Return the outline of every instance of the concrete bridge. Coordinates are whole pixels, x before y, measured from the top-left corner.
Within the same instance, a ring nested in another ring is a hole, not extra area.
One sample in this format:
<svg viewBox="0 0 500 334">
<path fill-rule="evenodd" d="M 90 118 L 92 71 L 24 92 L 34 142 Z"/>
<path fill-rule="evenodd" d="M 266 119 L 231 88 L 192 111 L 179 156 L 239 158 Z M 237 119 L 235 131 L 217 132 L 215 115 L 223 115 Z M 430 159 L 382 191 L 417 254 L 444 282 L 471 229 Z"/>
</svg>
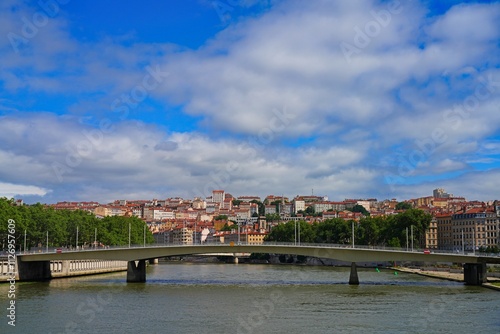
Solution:
<svg viewBox="0 0 500 334">
<path fill-rule="evenodd" d="M 464 267 L 464 280 L 466 284 L 475 285 L 480 285 L 486 281 L 486 264 L 500 264 L 500 257 L 463 254 L 418 252 L 393 249 L 380 249 L 363 246 L 354 246 L 319 244 L 295 244 L 265 243 L 261 245 L 210 244 L 186 245 L 156 245 L 144 247 L 118 248 L 63 252 L 28 254 L 17 254 L 19 276 L 21 280 L 43 280 L 51 278 L 49 265 L 51 260 L 83 260 L 87 259 L 128 261 L 127 272 L 127 282 L 146 282 L 146 260 L 163 257 L 214 253 L 225 254 L 246 253 L 263 253 L 301 255 L 311 257 L 341 260 L 352 263 L 349 284 L 359 284 L 356 266 L 356 262 L 382 262 L 401 261 L 462 263 Z"/>
</svg>

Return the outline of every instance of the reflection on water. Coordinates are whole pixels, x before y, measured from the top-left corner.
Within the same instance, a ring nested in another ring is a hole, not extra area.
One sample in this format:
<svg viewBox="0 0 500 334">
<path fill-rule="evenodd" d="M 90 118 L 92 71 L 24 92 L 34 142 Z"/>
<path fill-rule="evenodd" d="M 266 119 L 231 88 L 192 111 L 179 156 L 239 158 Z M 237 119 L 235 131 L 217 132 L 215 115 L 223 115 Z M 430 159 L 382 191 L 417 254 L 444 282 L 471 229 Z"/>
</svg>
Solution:
<svg viewBox="0 0 500 334">
<path fill-rule="evenodd" d="M 500 296 L 498 292 L 479 287 L 469 287 L 458 283 L 402 273 L 395 274 L 389 270 L 359 269 L 360 286 L 348 286 L 349 268 L 272 265 L 250 265 L 169 263 L 148 267 L 147 283 L 125 283 L 125 272 L 94 276 L 59 279 L 41 283 L 17 283 L 17 331 L 40 333 L 127 333 L 131 332 L 168 333 L 338 333 L 356 333 L 362 331 L 373 333 L 469 332 L 484 333 L 500 332 L 499 314 Z M 7 305 L 7 285 L 0 285 L 0 304 Z M 12 330 L 4 317 L 0 327 L 2 333 Z"/>
</svg>

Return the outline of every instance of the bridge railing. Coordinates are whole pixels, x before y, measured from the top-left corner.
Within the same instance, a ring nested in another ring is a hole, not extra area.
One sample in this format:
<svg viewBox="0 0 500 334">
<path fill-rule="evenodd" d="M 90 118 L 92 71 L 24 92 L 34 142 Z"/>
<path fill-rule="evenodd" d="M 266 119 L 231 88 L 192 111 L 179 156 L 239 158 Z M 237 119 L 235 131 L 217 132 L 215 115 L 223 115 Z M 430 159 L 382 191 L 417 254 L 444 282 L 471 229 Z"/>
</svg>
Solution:
<svg viewBox="0 0 500 334">
<path fill-rule="evenodd" d="M 141 244 L 113 246 L 80 248 L 78 249 L 61 248 L 49 249 L 48 253 L 61 252 L 67 253 L 72 252 L 99 251 L 103 251 L 113 249 L 126 249 L 165 247 L 186 247 L 221 246 L 230 247 L 239 245 L 244 246 L 253 246 L 257 247 L 262 246 L 278 246 L 301 247 L 327 248 L 340 249 L 380 250 L 383 250 L 419 253 L 424 251 L 424 249 L 418 248 L 409 249 L 403 248 L 383 246 L 356 245 L 348 244 L 313 243 L 277 242 L 265 242 L 261 244 L 248 244 L 244 242 L 236 243 L 223 243 L 215 241 L 213 242 L 208 242 L 192 244 L 176 244 L 166 243 Z M 465 253 L 450 250 L 437 250 L 433 249 L 428 252 L 438 254 L 463 254 Z M 17 255 L 47 253 L 46 249 L 40 250 L 38 248 L 36 252 L 18 252 Z M 490 256 L 500 256 L 500 254 L 485 254 L 477 252 L 475 254 L 466 252 L 465 255 Z"/>
</svg>

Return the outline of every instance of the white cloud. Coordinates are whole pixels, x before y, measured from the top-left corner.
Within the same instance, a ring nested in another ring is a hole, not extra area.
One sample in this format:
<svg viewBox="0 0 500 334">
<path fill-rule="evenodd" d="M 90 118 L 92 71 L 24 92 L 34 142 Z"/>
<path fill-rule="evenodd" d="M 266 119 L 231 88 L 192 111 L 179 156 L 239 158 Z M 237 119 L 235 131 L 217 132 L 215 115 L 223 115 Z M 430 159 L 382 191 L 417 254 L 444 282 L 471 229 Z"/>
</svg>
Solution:
<svg viewBox="0 0 500 334">
<path fill-rule="evenodd" d="M 12 198 L 14 197 L 31 195 L 44 196 L 49 192 L 49 190 L 35 186 L 31 185 L 25 185 L 0 182 L 0 197 Z"/>
<path fill-rule="evenodd" d="M 401 12 L 391 14 L 390 21 L 348 60 L 339 47 L 343 42 L 355 45 L 356 31 L 377 20 L 372 13 L 387 10 L 387 3 L 343 1 L 300 1 L 274 2 L 267 13 L 233 23 L 198 50 L 189 50 L 166 44 L 126 43 L 108 36 L 97 42 L 80 42 L 71 36 L 68 22 L 63 14 L 54 18 L 18 53 L 14 53 L 7 39 L 1 41 L 2 68 L 0 78 L 7 94 L 14 96 L 20 92 L 49 94 L 63 99 L 76 96 L 65 117 L 56 116 L 53 111 L 24 113 L 33 102 L 16 101 L 2 95 L 0 134 L 0 178 L 13 184 L 30 184 L 54 190 L 47 198 L 112 200 L 119 194 L 128 198 L 137 196 L 198 195 L 215 184 L 229 191 L 264 195 L 268 193 L 308 193 L 312 187 L 316 193 L 338 197 L 394 196 L 382 179 L 388 174 L 401 176 L 401 163 L 408 161 L 413 169 L 403 180 L 416 185 L 414 190 L 402 185 L 402 195 L 424 189 L 418 185 L 434 188 L 421 177 L 430 175 L 446 180 L 447 173 L 461 171 L 471 176 L 452 180 L 476 182 L 468 164 L 473 161 L 497 161 L 486 156 L 498 151 L 494 139 L 498 135 L 500 92 L 500 73 L 492 64 L 498 64 L 498 49 L 500 4 L 457 5 L 438 17 L 428 17 L 423 4 L 402 2 Z M 160 107 L 155 110 L 146 102 L 124 114 L 114 112 L 111 103 L 142 83 L 148 64 L 158 64 L 170 74 L 161 85 L 147 93 Z M 201 130 L 173 132 L 135 120 L 151 114 L 147 121 L 173 113 L 171 105 L 200 120 Z M 30 15 L 38 9 L 20 6 L 19 13 L 0 10 L 0 35 L 20 29 L 19 15 Z M 489 95 L 468 111 L 458 115 L 454 105 L 463 106 L 491 76 L 494 85 L 488 87 Z M 412 154 L 422 149 L 420 144 L 430 140 L 437 129 L 444 139 L 418 160 Z M 96 128 L 96 123 L 105 118 L 112 119 L 114 129 L 107 134 Z M 87 138 L 90 131 L 97 135 L 91 144 Z M 477 188 L 463 184 L 471 192 Z M 256 5 L 253 0 L 241 6 Z"/>
</svg>

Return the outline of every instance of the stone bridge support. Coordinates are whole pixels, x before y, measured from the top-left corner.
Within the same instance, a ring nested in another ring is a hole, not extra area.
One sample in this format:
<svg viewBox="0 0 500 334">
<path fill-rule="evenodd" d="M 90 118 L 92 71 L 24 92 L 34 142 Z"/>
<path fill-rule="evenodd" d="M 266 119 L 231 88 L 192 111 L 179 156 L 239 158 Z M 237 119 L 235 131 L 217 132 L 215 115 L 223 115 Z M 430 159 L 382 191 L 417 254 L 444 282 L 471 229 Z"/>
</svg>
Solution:
<svg viewBox="0 0 500 334">
<path fill-rule="evenodd" d="M 353 262 L 351 264 L 351 268 L 349 280 L 349 285 L 359 285 L 359 281 L 356 264 L 357 263 Z"/>
<path fill-rule="evenodd" d="M 39 281 L 50 280 L 51 278 L 50 261 L 43 261 L 23 262 L 18 257 L 17 261 L 18 273 L 19 280 L 24 281 Z"/>
<path fill-rule="evenodd" d="M 127 282 L 146 282 L 146 260 L 140 260 L 136 261 L 128 261 L 127 270 Z"/>
<path fill-rule="evenodd" d="M 464 280 L 465 284 L 470 285 L 481 285 L 487 282 L 487 278 L 486 263 L 465 263 L 463 267 L 464 267 Z"/>
</svg>

